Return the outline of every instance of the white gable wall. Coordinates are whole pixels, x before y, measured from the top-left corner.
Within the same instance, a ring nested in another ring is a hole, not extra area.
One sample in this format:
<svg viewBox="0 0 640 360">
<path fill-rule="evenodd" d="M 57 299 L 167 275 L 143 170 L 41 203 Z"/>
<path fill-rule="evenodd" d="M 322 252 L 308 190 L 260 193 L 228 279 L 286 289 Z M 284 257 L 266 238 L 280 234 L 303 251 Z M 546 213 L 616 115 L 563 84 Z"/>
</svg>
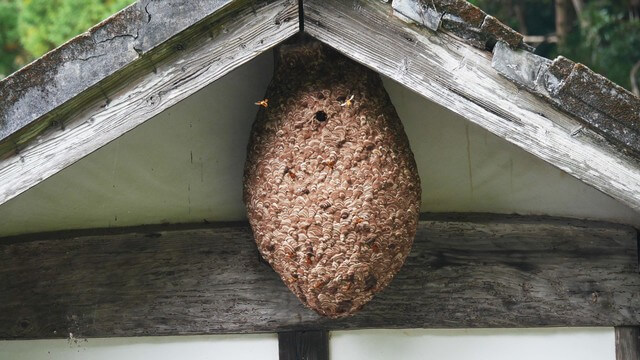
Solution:
<svg viewBox="0 0 640 360">
<path fill-rule="evenodd" d="M 271 54 L 265 54 L 122 137 L 0 207 L 0 236 L 23 233 L 66 229 L 137 225 L 141 224 L 236 220 L 245 219 L 241 195 L 241 183 L 246 143 L 256 109 L 252 102 L 261 99 L 271 76 Z M 606 195 L 389 80 L 385 78 L 385 85 L 403 121 L 418 163 L 423 189 L 422 211 L 439 212 L 486 212 L 552 215 L 613 221 L 640 226 L 640 215 Z M 334 359 L 438 358 L 443 359 L 499 359 L 499 345 L 514 351 L 525 350 L 518 358 L 581 359 L 614 359 L 613 329 L 437 331 L 411 331 L 339 332 L 332 335 L 331 350 Z M 165 358 L 176 351 L 186 358 L 231 358 L 274 359 L 275 336 L 259 337 L 230 336 L 201 338 L 181 337 L 91 340 L 79 348 L 65 340 L 50 341 L 0 342 L 0 359 L 111 358 Z M 504 359 L 512 358 L 507 350 Z"/>
</svg>

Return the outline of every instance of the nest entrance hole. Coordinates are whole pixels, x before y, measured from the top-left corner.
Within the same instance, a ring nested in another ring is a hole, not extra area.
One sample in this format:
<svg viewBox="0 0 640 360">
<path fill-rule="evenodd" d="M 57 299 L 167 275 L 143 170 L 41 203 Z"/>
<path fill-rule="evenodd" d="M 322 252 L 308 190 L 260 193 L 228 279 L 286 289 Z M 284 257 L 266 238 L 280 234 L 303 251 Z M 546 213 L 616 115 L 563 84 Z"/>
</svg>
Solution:
<svg viewBox="0 0 640 360">
<path fill-rule="evenodd" d="M 320 122 L 323 122 L 327 120 L 327 116 L 326 112 L 322 111 L 317 111 L 314 116 L 315 119 Z"/>
</svg>

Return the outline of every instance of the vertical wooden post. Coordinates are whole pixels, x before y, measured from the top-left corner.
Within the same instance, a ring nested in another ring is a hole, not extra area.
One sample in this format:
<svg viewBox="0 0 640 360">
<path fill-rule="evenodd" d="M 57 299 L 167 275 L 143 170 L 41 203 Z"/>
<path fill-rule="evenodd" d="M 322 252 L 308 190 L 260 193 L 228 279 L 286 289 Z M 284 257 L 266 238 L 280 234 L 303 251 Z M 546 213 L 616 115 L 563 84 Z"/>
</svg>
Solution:
<svg viewBox="0 0 640 360">
<path fill-rule="evenodd" d="M 320 331 L 302 331 L 284 332 L 278 333 L 279 349 L 279 360 L 329 360 L 328 343 L 328 331 L 318 330 Z"/>
<path fill-rule="evenodd" d="M 640 327 L 615 327 L 616 345 L 616 360 L 636 360 L 640 359 Z"/>
</svg>

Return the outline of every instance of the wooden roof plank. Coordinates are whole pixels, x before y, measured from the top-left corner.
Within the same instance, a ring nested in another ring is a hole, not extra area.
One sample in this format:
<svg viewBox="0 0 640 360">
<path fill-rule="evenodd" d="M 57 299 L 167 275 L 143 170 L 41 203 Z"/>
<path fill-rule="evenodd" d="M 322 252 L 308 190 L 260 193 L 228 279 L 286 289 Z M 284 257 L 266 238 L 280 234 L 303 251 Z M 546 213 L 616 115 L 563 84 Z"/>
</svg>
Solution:
<svg viewBox="0 0 640 360">
<path fill-rule="evenodd" d="M 427 98 L 453 111 L 494 134 L 514 144 L 640 212 L 640 163 L 637 158 L 619 150 L 580 121 L 533 94 L 522 90 L 514 83 L 500 75 L 492 66 L 492 53 L 477 49 L 461 39 L 442 32 L 434 33 L 426 28 L 402 21 L 391 12 L 389 5 L 380 2 L 359 0 L 349 4 L 336 0 L 305 0 L 304 7 L 306 32 L 359 62 L 400 83 Z"/>
</svg>

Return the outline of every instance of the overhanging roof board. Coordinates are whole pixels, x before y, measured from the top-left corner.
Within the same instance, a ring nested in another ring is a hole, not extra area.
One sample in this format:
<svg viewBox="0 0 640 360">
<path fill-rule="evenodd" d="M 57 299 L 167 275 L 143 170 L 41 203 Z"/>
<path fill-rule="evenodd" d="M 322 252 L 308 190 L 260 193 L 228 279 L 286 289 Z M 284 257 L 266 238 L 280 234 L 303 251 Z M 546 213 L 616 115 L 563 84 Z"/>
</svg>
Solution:
<svg viewBox="0 0 640 360">
<path fill-rule="evenodd" d="M 48 114 L 56 126 L 50 126 L 33 140 L 23 144 L 0 160 L 0 205 L 135 127 L 270 48 L 298 32 L 298 3 L 287 0 L 273 1 L 235 1 L 217 9 L 210 15 L 187 30 L 178 34 L 124 67 L 101 83 L 65 103 Z M 100 64 L 82 64 L 83 71 L 90 72 Z M 49 90 L 55 92 L 65 92 L 67 87 L 57 84 Z M 180 17 L 179 7 L 172 12 L 162 15 Z M 105 28 L 118 27 L 117 23 L 109 22 Z M 120 48 L 115 44 L 113 49 L 101 49 L 117 52 Z M 148 43 L 139 35 L 137 41 Z M 67 62 L 56 64 L 64 68 Z M 55 51 L 65 52 L 65 47 Z M 24 69 L 28 74 L 32 69 Z"/>
<path fill-rule="evenodd" d="M 352 2 L 304 0 L 306 32 L 358 61 L 390 77 L 431 100 L 450 109 L 635 209 L 640 210 L 640 165 L 636 150 L 640 100 L 582 66 L 560 58 L 552 63 L 518 52 L 515 48 L 527 48 L 520 35 L 463 0 L 394 0 L 393 6 L 377 1 L 356 1 Z M 259 2 L 246 0 L 226 1 L 163 1 L 145 0 L 137 3 L 47 55 L 0 83 L 1 106 L 0 117 L 0 205 L 206 85 L 268 48 L 284 40 L 298 30 L 298 4 L 291 0 Z M 402 22 L 399 17 L 415 20 L 419 26 Z M 525 71 L 510 71 L 510 65 L 521 68 Z M 546 83 L 539 82 L 538 75 L 543 73 Z M 597 84 L 594 91 L 589 91 L 589 84 Z M 485 51 L 495 47 L 495 56 Z"/>
<path fill-rule="evenodd" d="M 271 332 L 312 329 L 516 327 L 561 326 L 611 326 L 640 324 L 640 278 L 638 272 L 636 230 L 628 226 L 598 222 L 545 217 L 527 217 L 484 214 L 423 214 L 412 250 L 404 266 L 389 286 L 354 316 L 338 320 L 325 318 L 304 307 L 273 270 L 261 259 L 247 223 L 154 226 L 74 231 L 49 234 L 30 234 L 0 240 L 0 339 L 65 338 L 71 332 L 78 337 L 92 337 Z"/>
<path fill-rule="evenodd" d="M 639 159 L 611 144 L 576 118 L 558 109 L 552 104 L 529 92 L 525 91 L 492 68 L 492 53 L 478 49 L 460 38 L 441 32 L 436 33 L 424 27 L 405 22 L 391 12 L 388 5 L 377 1 L 358 0 L 347 3 L 336 0 L 304 0 L 305 31 L 357 61 L 395 80 L 427 98 L 461 115 L 469 120 L 626 204 L 640 212 L 640 166 Z"/>
</svg>

